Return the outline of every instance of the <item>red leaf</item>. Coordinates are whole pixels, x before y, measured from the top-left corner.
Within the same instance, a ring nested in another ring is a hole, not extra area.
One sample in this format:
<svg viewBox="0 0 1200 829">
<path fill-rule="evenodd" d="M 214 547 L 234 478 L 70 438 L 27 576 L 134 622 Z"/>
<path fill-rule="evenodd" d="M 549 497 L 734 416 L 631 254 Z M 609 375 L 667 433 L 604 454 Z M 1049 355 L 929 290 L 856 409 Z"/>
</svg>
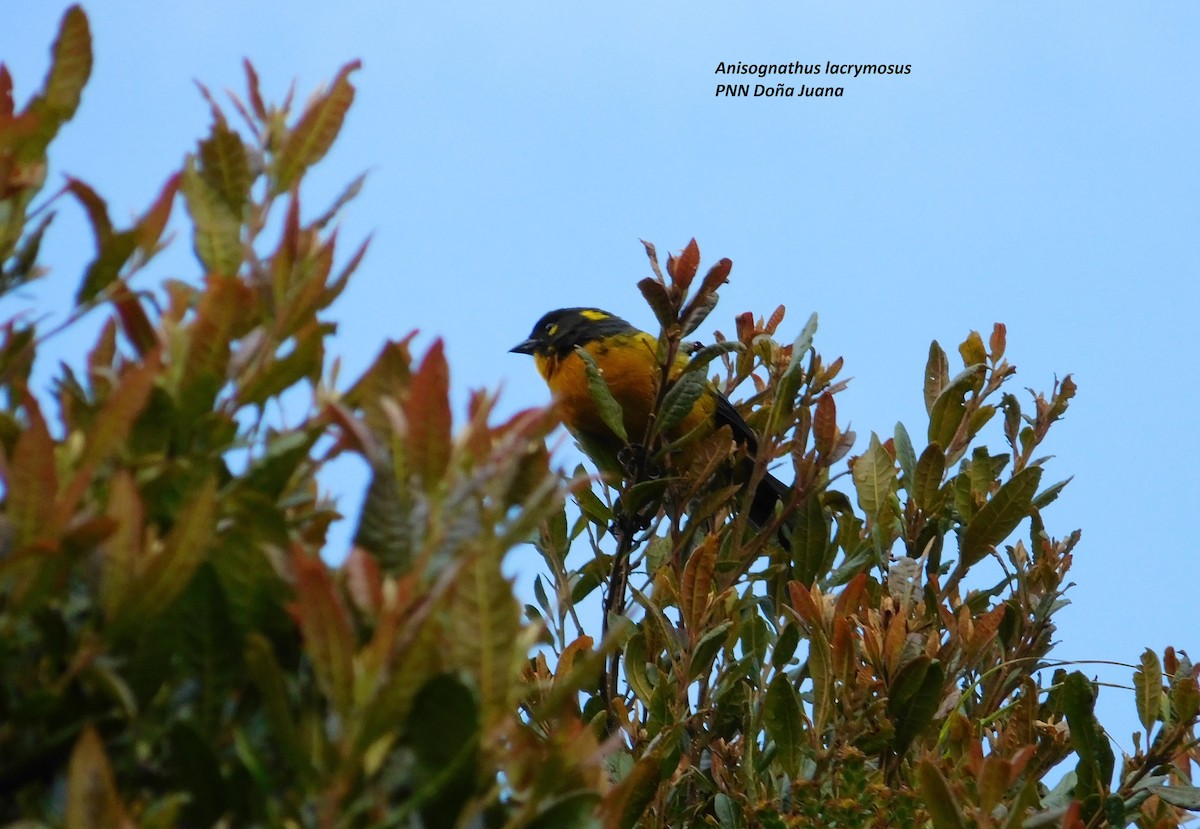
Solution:
<svg viewBox="0 0 1200 829">
<path fill-rule="evenodd" d="M 668 273 L 672 276 L 673 282 L 683 293 L 687 291 L 698 269 L 700 261 L 700 252 L 695 239 L 693 237 L 678 258 L 668 257 Z"/>
<path fill-rule="evenodd" d="M 338 712 L 345 718 L 349 713 L 353 702 L 353 660 L 355 646 L 349 613 L 337 593 L 329 570 L 321 560 L 298 548 L 293 552 L 293 563 L 297 601 L 295 607 L 304 640 L 304 648 L 311 661 L 318 684 Z"/>
<path fill-rule="evenodd" d="M 13 86 L 11 76 L 6 66 L 0 63 L 0 117 L 7 117 L 12 115 L 14 111 L 14 103 L 12 95 Z"/>
<path fill-rule="evenodd" d="M 155 252 L 170 217 L 175 197 L 181 184 L 181 173 L 175 173 L 168 179 L 159 195 L 138 222 L 136 228 L 139 248 L 143 256 L 148 257 Z"/>
<path fill-rule="evenodd" d="M 439 338 L 433 343 L 412 380 L 411 393 L 405 408 L 409 429 L 407 440 L 411 468 L 423 481 L 427 489 L 432 489 L 441 478 L 449 462 L 451 451 L 451 416 L 448 396 L 449 388 L 449 370 L 444 356 L 443 343 Z"/>
<path fill-rule="evenodd" d="M 8 516 L 15 529 L 15 547 L 19 548 L 34 541 L 51 537 L 54 530 L 54 504 L 58 488 L 58 480 L 54 455 L 55 442 L 51 436 L 36 400 L 27 394 L 23 405 L 30 424 L 18 436 L 8 468 L 6 482 L 8 502 Z"/>
<path fill-rule="evenodd" d="M 247 59 L 243 59 L 243 63 L 247 79 L 247 86 L 251 105 L 256 115 L 261 119 L 266 120 L 267 112 L 260 92 L 260 85 L 258 76 L 251 62 Z"/>
</svg>

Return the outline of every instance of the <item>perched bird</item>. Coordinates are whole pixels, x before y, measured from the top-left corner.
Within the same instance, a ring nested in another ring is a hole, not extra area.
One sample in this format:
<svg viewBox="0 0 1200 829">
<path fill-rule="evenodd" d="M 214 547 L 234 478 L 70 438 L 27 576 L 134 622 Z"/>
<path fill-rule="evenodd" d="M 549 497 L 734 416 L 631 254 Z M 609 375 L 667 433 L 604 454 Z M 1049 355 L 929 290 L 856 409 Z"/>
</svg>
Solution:
<svg viewBox="0 0 1200 829">
<path fill-rule="evenodd" d="M 596 308 L 567 308 L 548 312 L 536 323 L 528 338 L 512 348 L 511 352 L 532 355 L 559 408 L 564 423 L 584 451 L 602 471 L 618 478 L 625 473 L 618 456 L 628 444 L 605 423 L 588 389 L 587 367 L 575 348 L 580 347 L 592 356 L 614 399 L 621 405 L 626 435 L 634 443 L 642 441 L 656 403 L 660 368 L 656 338 L 614 315 Z M 754 432 L 730 402 L 712 384 L 698 397 L 687 415 L 666 432 L 666 439 L 673 442 L 685 436 L 702 438 L 725 426 L 752 458 L 758 444 Z M 765 526 L 773 519 L 775 504 L 789 496 L 789 487 L 767 472 L 760 481 L 749 506 L 748 518 L 757 526 Z M 749 456 L 725 471 L 715 485 L 748 481 L 754 468 Z M 685 447 L 673 465 L 685 471 L 698 460 Z M 671 370 L 671 380 L 678 379 L 689 359 L 680 354 Z"/>
</svg>

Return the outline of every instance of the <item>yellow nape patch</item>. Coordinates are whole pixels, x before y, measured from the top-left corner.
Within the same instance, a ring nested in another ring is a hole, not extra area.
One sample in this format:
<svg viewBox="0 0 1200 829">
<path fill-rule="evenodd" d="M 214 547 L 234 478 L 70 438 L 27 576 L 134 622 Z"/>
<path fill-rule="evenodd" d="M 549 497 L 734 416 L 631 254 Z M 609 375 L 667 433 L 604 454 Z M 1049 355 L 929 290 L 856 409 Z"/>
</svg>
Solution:
<svg viewBox="0 0 1200 829">
<path fill-rule="evenodd" d="M 611 315 L 601 311 L 588 309 L 580 312 L 580 316 L 591 321 L 599 321 L 610 318 Z"/>
</svg>

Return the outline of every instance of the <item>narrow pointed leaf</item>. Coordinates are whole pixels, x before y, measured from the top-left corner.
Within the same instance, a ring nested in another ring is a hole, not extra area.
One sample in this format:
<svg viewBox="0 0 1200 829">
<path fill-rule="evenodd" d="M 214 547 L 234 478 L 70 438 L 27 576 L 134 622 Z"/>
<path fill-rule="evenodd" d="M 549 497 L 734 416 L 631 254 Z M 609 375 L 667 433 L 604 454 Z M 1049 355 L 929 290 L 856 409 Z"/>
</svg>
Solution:
<svg viewBox="0 0 1200 829">
<path fill-rule="evenodd" d="M 427 490 L 432 490 L 442 478 L 450 459 L 452 420 L 449 399 L 449 369 L 445 359 L 443 342 L 439 339 L 433 343 L 412 379 L 410 396 L 405 409 L 409 430 L 406 441 L 410 468 L 424 483 Z"/>
<path fill-rule="evenodd" d="M 290 189 L 308 167 L 318 162 L 329 150 L 341 129 L 345 116 L 355 97 L 355 89 L 349 79 L 350 74 L 361 67 L 358 60 L 344 66 L 339 72 L 328 91 L 321 95 L 309 105 L 294 128 L 290 130 L 280 149 L 276 160 L 275 175 L 277 192 L 284 192 Z"/>
<path fill-rule="evenodd" d="M 967 825 L 946 779 L 938 767 L 929 760 L 922 760 L 918 767 L 918 790 L 932 820 L 934 829 L 966 829 Z"/>
<path fill-rule="evenodd" d="M 100 737 L 94 727 L 89 725 L 84 728 L 72 751 L 67 773 L 65 829 L 92 829 L 96 827 L 112 827 L 116 829 L 123 829 L 132 825 L 125 814 L 117 791 L 112 769 Z"/>
<path fill-rule="evenodd" d="M 53 518 L 58 479 L 54 454 L 55 444 L 37 402 L 31 397 L 26 397 L 24 405 L 29 423 L 19 436 L 8 464 L 7 491 L 7 515 L 15 531 L 14 546 L 18 548 L 52 534 L 55 528 Z"/>
<path fill-rule="evenodd" d="M 603 421 L 622 441 L 629 441 L 626 433 L 622 408 L 613 396 L 602 373 L 591 354 L 581 347 L 577 347 L 575 352 L 584 362 L 589 394 Z M 641 436 L 636 437 L 641 441 Z"/>
<path fill-rule="evenodd" d="M 690 414 L 697 400 L 708 391 L 708 380 L 702 372 L 689 372 L 682 375 L 674 382 L 665 395 L 656 425 L 657 434 L 666 434 Z"/>
<path fill-rule="evenodd" d="M 52 65 L 46 81 L 44 91 L 36 109 L 45 109 L 55 120 L 62 122 L 71 118 L 78 107 L 83 89 L 89 79 L 93 63 L 92 45 L 89 25 L 86 15 L 80 6 L 76 5 L 70 7 L 64 15 L 57 38 L 52 48 Z"/>
<path fill-rule="evenodd" d="M 241 239 L 241 218 L 231 210 L 226 201 L 197 169 L 194 159 L 189 159 L 183 175 L 182 186 L 188 211 L 193 223 L 193 243 L 196 256 L 210 273 L 231 276 L 237 273 L 243 259 L 244 251 Z"/>
<path fill-rule="evenodd" d="M 796 776 L 804 759 L 806 743 L 804 736 L 803 719 L 799 697 L 793 684 L 783 672 L 777 672 L 767 689 L 763 705 L 763 723 L 768 737 L 776 743 L 777 757 L 788 776 Z"/>
<path fill-rule="evenodd" d="M 689 633 L 694 636 L 700 631 L 709 605 L 717 557 L 717 537 L 710 534 L 699 547 L 692 551 L 685 566 L 680 591 L 682 617 Z"/>
<path fill-rule="evenodd" d="M 331 575 L 326 565 L 320 559 L 298 549 L 292 557 L 297 601 L 295 611 L 298 616 L 306 653 L 309 657 L 319 686 L 341 717 L 348 717 L 351 711 L 354 679 L 353 660 L 356 648 L 348 611 L 337 592 Z"/>
<path fill-rule="evenodd" d="M 252 175 L 245 145 L 240 136 L 228 126 L 224 120 L 214 120 L 210 136 L 200 143 L 198 154 L 200 163 L 199 172 L 214 194 L 220 198 L 233 217 L 240 218 L 249 194 L 252 181 Z"/>
</svg>

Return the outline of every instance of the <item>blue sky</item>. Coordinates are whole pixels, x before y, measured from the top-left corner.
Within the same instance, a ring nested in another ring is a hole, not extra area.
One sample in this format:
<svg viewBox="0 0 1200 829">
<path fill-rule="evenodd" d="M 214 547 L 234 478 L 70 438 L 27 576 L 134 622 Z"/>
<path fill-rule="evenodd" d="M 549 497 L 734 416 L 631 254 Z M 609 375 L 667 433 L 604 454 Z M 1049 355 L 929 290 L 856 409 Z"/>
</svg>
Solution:
<svg viewBox="0 0 1200 829">
<path fill-rule="evenodd" d="M 383 341 L 415 329 L 445 338 L 458 400 L 470 388 L 503 386 L 509 408 L 544 402 L 547 394 L 527 360 L 506 352 L 545 310 L 566 305 L 600 305 L 648 328 L 653 320 L 634 286 L 648 271 L 639 238 L 670 252 L 696 236 L 707 263 L 728 255 L 735 266 L 710 325 L 730 332 L 735 313 L 787 306 L 786 337 L 819 311 L 818 348 L 828 357 L 843 355 L 853 382 L 838 404 L 864 442 L 872 430 L 888 436 L 899 419 L 916 435 L 924 428 L 921 377 L 929 341 L 937 337 L 951 354 L 968 331 L 1005 321 L 1020 386 L 1048 389 L 1055 375 L 1073 374 L 1081 388 L 1066 420 L 1052 431 L 1047 481 L 1076 477 L 1045 518 L 1053 535 L 1082 527 L 1069 609 L 1060 615 L 1061 658 L 1136 661 L 1144 645 L 1188 647 L 1198 658 L 1196 585 L 1200 556 L 1188 532 L 1200 495 L 1194 463 L 1198 372 L 1194 356 L 1200 214 L 1200 61 L 1200 6 L 1190 2 L 759 2 L 433 4 L 110 0 L 89 4 L 97 65 L 81 108 L 57 144 L 54 175 L 69 172 L 96 186 L 118 221 L 141 211 L 207 127 L 207 108 L 191 83 L 242 90 L 241 57 L 257 64 L 267 96 L 279 99 L 294 78 L 302 98 L 350 59 L 362 58 L 358 97 L 339 143 L 311 181 L 307 204 L 323 207 L 357 173 L 370 169 L 366 190 L 345 214 L 343 239 L 375 235 L 369 256 L 335 311 L 345 378 L 358 374 Z M 716 98 L 720 61 L 912 64 L 911 75 L 846 79 L 836 99 Z M 23 102 L 45 73 L 49 44 L 66 3 L 45 0 L 8 9 L 0 47 Z M 47 242 L 53 273 L 22 300 L 60 317 L 92 248 L 79 212 L 65 205 Z M 1135 721 L 1130 691 L 1104 691 L 1100 716 L 1126 751 Z M 194 277 L 187 240 L 180 238 L 157 275 Z M 333 485 L 353 511 L 354 469 Z M 1095 667 L 1100 677 L 1128 684 L 1129 671 Z M 56 345 L 70 361 L 82 344 L 64 336 Z"/>
</svg>

